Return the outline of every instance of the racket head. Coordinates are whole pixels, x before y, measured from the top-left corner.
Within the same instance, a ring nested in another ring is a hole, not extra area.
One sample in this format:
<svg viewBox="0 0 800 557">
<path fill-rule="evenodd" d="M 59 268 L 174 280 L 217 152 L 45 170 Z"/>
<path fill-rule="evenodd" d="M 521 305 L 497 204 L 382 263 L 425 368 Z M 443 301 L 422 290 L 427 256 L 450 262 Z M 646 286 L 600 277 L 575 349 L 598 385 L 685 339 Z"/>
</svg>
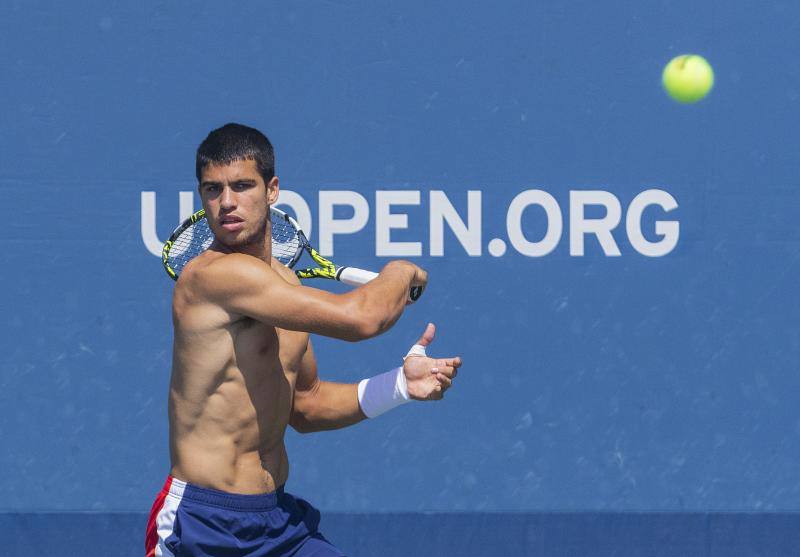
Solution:
<svg viewBox="0 0 800 557">
<path fill-rule="evenodd" d="M 162 249 L 162 263 L 167 273 L 173 280 L 177 280 L 186 265 L 194 258 L 209 248 L 214 239 L 214 235 L 209 226 L 206 218 L 205 211 L 201 209 L 182 222 L 174 231 Z M 272 256 L 291 269 L 300 257 L 307 241 L 299 226 L 294 219 L 284 212 L 271 207 Z"/>
<path fill-rule="evenodd" d="M 214 236 L 209 227 L 205 215 L 205 211 L 201 209 L 182 222 L 173 232 L 162 248 L 162 263 L 167 273 L 173 280 L 177 280 L 184 267 L 192 259 L 207 249 L 214 240 Z"/>
<path fill-rule="evenodd" d="M 285 263 L 288 267 L 293 268 L 304 249 L 318 266 L 295 270 L 295 274 L 301 279 L 320 278 L 339 280 L 338 275 L 339 268 L 332 262 L 319 254 L 311 245 L 297 221 L 283 211 L 273 208 L 273 225 L 272 229 L 273 239 L 272 245 L 273 257 L 277 257 L 276 250 L 280 252 L 282 248 L 276 244 L 276 237 L 279 241 L 285 236 L 291 243 L 296 240 L 299 244 L 296 255 L 290 262 Z"/>
<path fill-rule="evenodd" d="M 288 214 L 271 206 L 271 216 L 272 256 L 289 268 L 293 268 L 302 254 L 303 250 L 308 244 L 308 240 L 297 222 Z"/>
</svg>

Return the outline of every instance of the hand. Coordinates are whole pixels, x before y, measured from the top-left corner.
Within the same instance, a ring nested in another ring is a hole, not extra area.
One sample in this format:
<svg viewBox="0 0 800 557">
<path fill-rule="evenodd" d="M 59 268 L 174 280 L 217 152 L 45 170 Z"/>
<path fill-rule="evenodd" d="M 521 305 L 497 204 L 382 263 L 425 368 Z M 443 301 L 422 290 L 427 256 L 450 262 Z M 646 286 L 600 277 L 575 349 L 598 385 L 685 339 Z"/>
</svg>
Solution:
<svg viewBox="0 0 800 557">
<path fill-rule="evenodd" d="M 407 303 L 407 305 L 416 300 L 427 285 L 428 279 L 427 272 L 412 263 L 414 271 L 414 275 L 411 281 L 409 289 L 412 293 L 416 289 L 419 291 L 414 295 L 412 294 L 413 300 L 411 298 Z M 433 324 L 429 324 L 429 327 L 435 331 Z M 433 338 L 433 331 L 430 337 L 431 342 Z M 423 332 L 423 337 L 426 335 Z"/>
<path fill-rule="evenodd" d="M 428 281 L 427 272 L 411 262 L 403 260 L 395 260 L 387 264 L 385 268 L 392 267 L 401 268 L 408 273 L 409 281 L 408 291 L 410 292 L 414 289 L 418 288 L 423 291 L 426 286 Z M 410 298 L 406 304 L 414 303 Z"/>
<path fill-rule="evenodd" d="M 438 400 L 442 399 L 446 390 L 450 388 L 462 361 L 460 357 L 442 358 L 437 359 L 428 357 L 425 353 L 425 348 L 433 341 L 435 333 L 435 324 L 429 323 L 424 332 L 405 360 L 403 367 L 403 372 L 406 378 L 408 392 L 411 399 L 420 400 Z"/>
</svg>

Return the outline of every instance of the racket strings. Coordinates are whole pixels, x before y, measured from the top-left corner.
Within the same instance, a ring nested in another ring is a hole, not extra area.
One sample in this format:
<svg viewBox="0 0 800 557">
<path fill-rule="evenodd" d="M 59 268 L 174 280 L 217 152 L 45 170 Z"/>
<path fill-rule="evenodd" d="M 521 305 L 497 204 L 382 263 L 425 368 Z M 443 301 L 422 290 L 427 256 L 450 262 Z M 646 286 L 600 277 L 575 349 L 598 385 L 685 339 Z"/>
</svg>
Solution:
<svg viewBox="0 0 800 557">
<path fill-rule="evenodd" d="M 271 228 L 272 236 L 272 256 L 283 264 L 291 267 L 296 260 L 298 252 L 301 247 L 301 241 L 296 229 L 286 217 L 273 211 L 271 215 L 272 224 Z"/>
<path fill-rule="evenodd" d="M 169 251 L 168 264 L 177 275 L 181 273 L 188 262 L 208 248 L 214 240 L 214 236 L 207 223 L 206 219 L 203 218 L 196 221 L 193 225 L 188 227 L 174 239 Z"/>
</svg>

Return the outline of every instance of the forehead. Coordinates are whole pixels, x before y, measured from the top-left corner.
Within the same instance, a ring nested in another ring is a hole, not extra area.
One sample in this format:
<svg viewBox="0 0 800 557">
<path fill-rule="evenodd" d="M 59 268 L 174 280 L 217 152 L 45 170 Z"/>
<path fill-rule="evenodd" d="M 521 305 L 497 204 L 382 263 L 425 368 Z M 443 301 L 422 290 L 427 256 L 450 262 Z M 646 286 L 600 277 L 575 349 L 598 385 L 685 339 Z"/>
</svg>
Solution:
<svg viewBox="0 0 800 557">
<path fill-rule="evenodd" d="M 247 159 L 234 161 L 229 164 L 217 164 L 213 163 L 206 165 L 201 174 L 201 183 L 206 181 L 223 182 L 231 182 L 244 179 L 261 181 L 262 179 L 254 160 Z"/>
</svg>

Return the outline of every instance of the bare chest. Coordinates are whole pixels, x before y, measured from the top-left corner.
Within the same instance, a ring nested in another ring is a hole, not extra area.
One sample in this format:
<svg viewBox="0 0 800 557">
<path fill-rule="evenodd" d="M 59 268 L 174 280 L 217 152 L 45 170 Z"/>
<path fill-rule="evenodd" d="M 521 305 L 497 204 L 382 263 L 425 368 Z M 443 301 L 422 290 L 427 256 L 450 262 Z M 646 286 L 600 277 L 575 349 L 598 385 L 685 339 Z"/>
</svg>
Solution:
<svg viewBox="0 0 800 557">
<path fill-rule="evenodd" d="M 282 372 L 288 376 L 293 376 L 299 369 L 308 344 L 308 333 L 285 330 L 266 325 L 257 321 L 248 319 L 241 323 L 233 335 L 234 358 L 237 366 L 245 373 L 252 368 L 268 369 Z"/>
</svg>

